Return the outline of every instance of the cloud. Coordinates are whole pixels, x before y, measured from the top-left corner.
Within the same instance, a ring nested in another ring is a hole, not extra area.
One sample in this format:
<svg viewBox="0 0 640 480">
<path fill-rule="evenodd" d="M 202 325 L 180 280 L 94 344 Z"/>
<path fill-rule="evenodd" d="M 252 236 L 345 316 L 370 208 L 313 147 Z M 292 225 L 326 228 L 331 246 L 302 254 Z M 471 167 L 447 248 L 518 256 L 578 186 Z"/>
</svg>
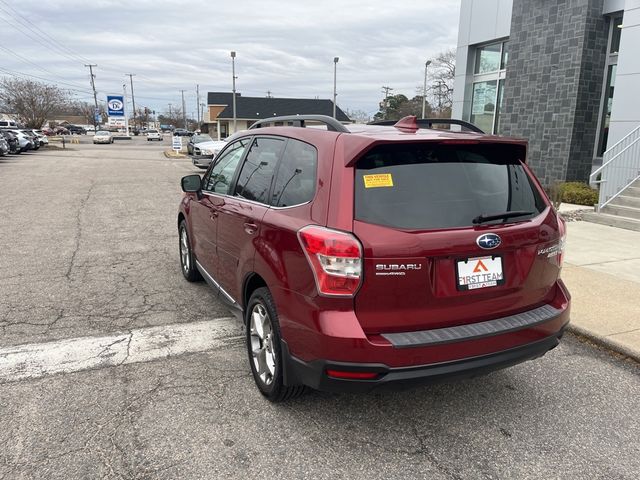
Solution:
<svg viewBox="0 0 640 480">
<path fill-rule="evenodd" d="M 456 45 L 460 0 L 399 0 L 392 2 L 377 0 L 344 0 L 300 1 L 283 0 L 191 1 L 139 0 L 134 1 L 70 0 L 63 2 L 43 2 L 39 0 L 0 0 L 0 44 L 29 60 L 31 64 L 3 51 L 2 68 L 47 77 L 53 82 L 62 80 L 74 85 L 78 98 L 90 99 L 89 74 L 83 63 L 96 63 L 96 85 L 102 97 L 109 92 L 120 92 L 127 78 L 124 73 L 135 73 L 136 103 L 158 110 L 167 109 L 167 103 L 180 104 L 180 89 L 185 89 L 190 111 L 195 111 L 195 85 L 200 84 L 200 90 L 231 91 L 231 65 L 229 51 L 236 50 L 237 89 L 245 95 L 264 96 L 268 90 L 275 96 L 331 98 L 333 86 L 333 57 L 338 56 L 338 102 L 341 107 L 375 112 L 382 96 L 381 85 L 387 85 L 411 97 L 422 82 L 424 60 Z"/>
</svg>

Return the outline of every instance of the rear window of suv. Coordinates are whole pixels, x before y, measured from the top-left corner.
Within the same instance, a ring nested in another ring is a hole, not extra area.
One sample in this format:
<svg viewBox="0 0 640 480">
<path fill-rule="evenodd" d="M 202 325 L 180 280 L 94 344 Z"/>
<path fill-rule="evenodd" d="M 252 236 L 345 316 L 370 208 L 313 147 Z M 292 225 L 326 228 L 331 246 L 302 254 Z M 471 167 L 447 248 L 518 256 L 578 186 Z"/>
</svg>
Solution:
<svg viewBox="0 0 640 480">
<path fill-rule="evenodd" d="M 523 221 L 535 217 L 544 210 L 545 204 L 520 161 L 524 153 L 523 147 L 507 144 L 442 144 L 432 143 L 383 145 L 373 149 L 356 164 L 355 218 L 362 221 L 402 229 L 438 229 L 468 227 L 473 225 L 473 219 L 481 215 L 489 215 L 517 211 L 533 212 L 531 214 L 510 218 L 509 222 Z M 502 219 L 483 224 L 503 223 Z"/>
</svg>

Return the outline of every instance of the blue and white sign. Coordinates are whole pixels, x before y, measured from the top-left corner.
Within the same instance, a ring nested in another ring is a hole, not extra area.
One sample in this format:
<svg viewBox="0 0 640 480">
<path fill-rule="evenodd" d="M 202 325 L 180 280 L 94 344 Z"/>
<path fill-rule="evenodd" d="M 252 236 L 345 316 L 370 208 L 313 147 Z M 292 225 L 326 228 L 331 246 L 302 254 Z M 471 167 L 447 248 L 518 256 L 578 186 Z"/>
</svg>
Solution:
<svg viewBox="0 0 640 480">
<path fill-rule="evenodd" d="M 125 116 L 124 107 L 124 97 L 121 95 L 107 95 L 108 116 Z"/>
<path fill-rule="evenodd" d="M 182 147 L 182 137 L 180 136 L 173 136 L 172 139 L 172 149 L 176 151 L 177 152 L 181 151 Z"/>
</svg>

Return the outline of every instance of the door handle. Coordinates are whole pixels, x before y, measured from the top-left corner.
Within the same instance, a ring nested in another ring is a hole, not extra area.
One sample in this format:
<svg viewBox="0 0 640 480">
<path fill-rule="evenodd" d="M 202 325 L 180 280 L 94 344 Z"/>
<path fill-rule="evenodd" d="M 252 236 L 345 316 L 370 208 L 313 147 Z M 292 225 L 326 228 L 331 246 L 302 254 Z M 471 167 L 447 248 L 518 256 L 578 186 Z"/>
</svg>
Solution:
<svg viewBox="0 0 640 480">
<path fill-rule="evenodd" d="M 218 213 L 216 210 L 212 210 L 211 212 L 210 210 L 210 219 L 212 220 L 216 220 L 219 214 Z"/>
<path fill-rule="evenodd" d="M 258 227 L 257 225 L 249 222 L 245 222 L 244 225 L 244 229 L 247 234 L 254 234 L 256 231 Z"/>
</svg>

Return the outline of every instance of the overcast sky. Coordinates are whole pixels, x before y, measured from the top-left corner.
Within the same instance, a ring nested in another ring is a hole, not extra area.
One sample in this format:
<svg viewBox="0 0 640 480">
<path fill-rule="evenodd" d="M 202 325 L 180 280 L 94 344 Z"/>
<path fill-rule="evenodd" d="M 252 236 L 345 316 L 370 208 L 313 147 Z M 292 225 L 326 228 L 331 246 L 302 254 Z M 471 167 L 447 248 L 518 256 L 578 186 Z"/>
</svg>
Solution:
<svg viewBox="0 0 640 480">
<path fill-rule="evenodd" d="M 269 90 L 274 97 L 331 98 L 333 89 L 333 57 L 338 56 L 338 105 L 343 108 L 363 110 L 371 114 L 376 112 L 383 85 L 394 88 L 393 92 L 413 96 L 422 83 L 425 61 L 442 51 L 456 46 L 460 0 L 296 0 L 201 0 L 54 0 L 0 0 L 0 75 L 19 72 L 39 77 L 73 90 L 75 98 L 92 101 L 88 70 L 83 63 L 96 63 L 96 86 L 100 102 L 109 93 L 121 93 L 126 73 L 133 73 L 137 106 L 148 106 L 158 111 L 166 111 L 170 102 L 177 106 L 180 102 L 180 90 L 184 88 L 188 112 L 195 116 L 196 106 L 195 85 L 200 83 L 200 91 L 231 91 L 231 49 L 236 51 L 237 91 L 247 96 L 266 96 Z"/>
</svg>

